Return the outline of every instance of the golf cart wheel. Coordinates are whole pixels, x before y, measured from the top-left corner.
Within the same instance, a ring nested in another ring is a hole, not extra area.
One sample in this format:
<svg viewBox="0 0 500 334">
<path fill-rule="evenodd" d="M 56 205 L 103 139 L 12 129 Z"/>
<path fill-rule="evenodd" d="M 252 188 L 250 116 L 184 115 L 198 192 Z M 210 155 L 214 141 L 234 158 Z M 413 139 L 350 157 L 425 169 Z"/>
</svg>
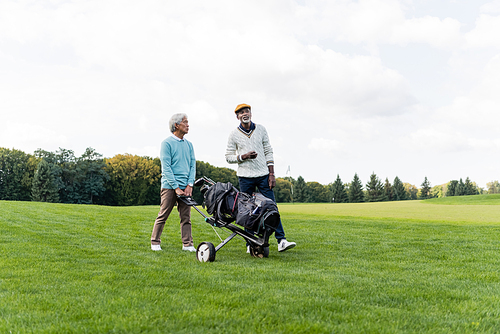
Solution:
<svg viewBox="0 0 500 334">
<path fill-rule="evenodd" d="M 212 262 L 215 260 L 216 252 L 215 248 L 213 244 L 209 242 L 203 242 L 198 245 L 196 255 L 197 255 L 197 259 L 201 262 Z"/>
<path fill-rule="evenodd" d="M 262 258 L 266 257 L 266 259 L 269 255 L 269 247 L 254 246 L 253 248 L 251 245 L 250 250 L 251 257 L 252 256 L 258 258 Z"/>
<path fill-rule="evenodd" d="M 269 256 L 269 247 L 264 247 L 263 250 L 263 254 L 265 258 L 268 258 Z"/>
</svg>

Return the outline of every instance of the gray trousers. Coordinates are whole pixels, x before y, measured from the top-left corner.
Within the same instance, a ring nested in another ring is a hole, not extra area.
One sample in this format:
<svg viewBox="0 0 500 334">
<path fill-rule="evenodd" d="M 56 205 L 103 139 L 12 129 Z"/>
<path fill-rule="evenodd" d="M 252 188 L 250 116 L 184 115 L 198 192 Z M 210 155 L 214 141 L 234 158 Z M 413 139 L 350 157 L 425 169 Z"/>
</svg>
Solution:
<svg viewBox="0 0 500 334">
<path fill-rule="evenodd" d="M 190 218 L 191 214 L 191 207 L 179 200 L 178 200 L 174 189 L 169 189 L 161 188 L 161 201 L 159 214 L 155 221 L 151 238 L 151 245 L 159 245 L 161 242 L 161 235 L 163 231 L 165 223 L 176 203 L 177 203 L 177 209 L 179 213 L 180 221 L 181 234 L 183 246 L 193 246 L 192 230 Z"/>
</svg>

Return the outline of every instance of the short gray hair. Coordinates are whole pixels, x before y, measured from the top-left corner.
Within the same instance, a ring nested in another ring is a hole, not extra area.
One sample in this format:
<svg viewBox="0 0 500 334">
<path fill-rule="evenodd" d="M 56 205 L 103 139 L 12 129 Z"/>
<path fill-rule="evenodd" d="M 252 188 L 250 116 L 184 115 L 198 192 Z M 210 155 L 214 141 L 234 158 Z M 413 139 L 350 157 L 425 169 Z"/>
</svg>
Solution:
<svg viewBox="0 0 500 334">
<path fill-rule="evenodd" d="M 177 123 L 177 125 L 181 123 L 184 118 L 188 118 L 186 114 L 184 113 L 177 113 L 172 116 L 169 122 L 170 130 L 173 134 L 176 128 L 175 126 Z"/>
</svg>

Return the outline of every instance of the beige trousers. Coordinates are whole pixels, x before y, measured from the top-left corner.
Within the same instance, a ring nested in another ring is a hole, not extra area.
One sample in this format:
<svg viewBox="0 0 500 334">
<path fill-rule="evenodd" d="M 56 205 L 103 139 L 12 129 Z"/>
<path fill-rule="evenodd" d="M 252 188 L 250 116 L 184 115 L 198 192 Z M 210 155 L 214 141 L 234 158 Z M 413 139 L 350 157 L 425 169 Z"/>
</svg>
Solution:
<svg viewBox="0 0 500 334">
<path fill-rule="evenodd" d="M 161 191 L 161 198 L 160 211 L 155 221 L 151 238 L 151 245 L 159 245 L 161 242 L 161 235 L 163 231 L 165 223 L 169 216 L 176 202 L 177 204 L 177 209 L 179 213 L 180 221 L 181 234 L 183 246 L 193 246 L 192 230 L 190 218 L 191 214 L 191 207 L 179 200 L 177 198 L 175 190 L 162 188 Z"/>
</svg>

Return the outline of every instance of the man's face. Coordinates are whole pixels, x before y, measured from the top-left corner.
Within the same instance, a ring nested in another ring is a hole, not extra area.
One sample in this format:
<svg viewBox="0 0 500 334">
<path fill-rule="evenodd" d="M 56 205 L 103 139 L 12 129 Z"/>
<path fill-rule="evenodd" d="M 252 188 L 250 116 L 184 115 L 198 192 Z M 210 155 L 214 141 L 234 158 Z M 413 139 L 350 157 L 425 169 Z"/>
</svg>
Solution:
<svg viewBox="0 0 500 334">
<path fill-rule="evenodd" d="M 189 126 L 188 121 L 186 117 L 185 116 L 181 122 L 182 123 L 176 124 L 176 130 L 180 132 L 183 135 L 187 134 L 189 130 Z"/>
<path fill-rule="evenodd" d="M 250 123 L 251 121 L 252 113 L 251 115 L 251 110 L 248 108 L 244 108 L 240 110 L 239 110 L 237 114 L 236 115 L 238 120 L 242 123 Z"/>
</svg>

